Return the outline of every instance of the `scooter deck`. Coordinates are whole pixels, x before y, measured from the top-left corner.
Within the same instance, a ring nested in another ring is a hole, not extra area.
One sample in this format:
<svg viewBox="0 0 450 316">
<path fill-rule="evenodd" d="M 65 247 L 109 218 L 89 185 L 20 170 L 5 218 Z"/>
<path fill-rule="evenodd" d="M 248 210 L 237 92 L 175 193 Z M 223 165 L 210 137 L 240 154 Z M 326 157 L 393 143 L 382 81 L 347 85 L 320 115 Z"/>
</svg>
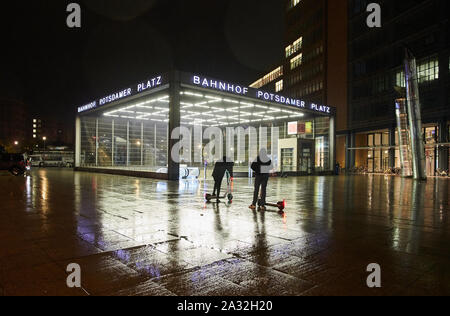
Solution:
<svg viewBox="0 0 450 316">
<path fill-rule="evenodd" d="M 232 201 L 233 200 L 233 196 L 230 194 L 226 195 L 222 197 L 218 197 L 213 195 L 207 194 L 205 195 L 205 199 L 209 202 L 214 199 L 219 200 L 228 199 L 228 201 Z"/>
<path fill-rule="evenodd" d="M 266 203 L 265 205 L 266 209 L 267 207 L 271 207 L 278 208 L 280 212 L 281 211 L 284 211 L 285 207 L 286 209 L 286 205 L 285 201 L 281 201 L 277 203 Z M 258 204 L 261 208 L 262 205 L 261 200 L 259 200 L 258 203 Z"/>
</svg>

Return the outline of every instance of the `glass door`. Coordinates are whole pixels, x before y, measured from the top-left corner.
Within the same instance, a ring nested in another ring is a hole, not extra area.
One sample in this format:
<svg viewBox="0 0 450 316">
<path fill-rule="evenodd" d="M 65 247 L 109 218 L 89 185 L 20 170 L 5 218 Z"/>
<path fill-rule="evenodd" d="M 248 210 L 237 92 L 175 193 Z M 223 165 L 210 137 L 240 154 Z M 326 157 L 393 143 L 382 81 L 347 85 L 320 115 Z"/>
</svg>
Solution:
<svg viewBox="0 0 450 316">
<path fill-rule="evenodd" d="M 281 168 L 282 172 L 290 172 L 295 171 L 294 164 L 294 148 L 283 148 L 281 151 Z"/>
</svg>

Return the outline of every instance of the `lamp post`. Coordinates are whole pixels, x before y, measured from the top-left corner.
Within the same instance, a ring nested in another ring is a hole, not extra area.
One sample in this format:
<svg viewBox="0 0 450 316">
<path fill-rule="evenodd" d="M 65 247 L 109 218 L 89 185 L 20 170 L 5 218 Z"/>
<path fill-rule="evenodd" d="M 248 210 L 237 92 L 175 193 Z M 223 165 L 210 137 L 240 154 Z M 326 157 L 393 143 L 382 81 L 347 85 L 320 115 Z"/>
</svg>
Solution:
<svg viewBox="0 0 450 316">
<path fill-rule="evenodd" d="M 44 145 L 44 151 L 46 151 L 46 143 L 47 137 L 43 137 Z"/>
</svg>

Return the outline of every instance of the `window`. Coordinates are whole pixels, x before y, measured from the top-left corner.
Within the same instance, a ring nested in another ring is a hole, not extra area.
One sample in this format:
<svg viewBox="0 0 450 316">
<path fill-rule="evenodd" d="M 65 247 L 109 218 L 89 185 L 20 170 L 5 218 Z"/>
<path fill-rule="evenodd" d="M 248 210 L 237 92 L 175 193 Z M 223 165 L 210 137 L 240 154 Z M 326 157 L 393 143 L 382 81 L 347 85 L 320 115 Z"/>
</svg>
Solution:
<svg viewBox="0 0 450 316">
<path fill-rule="evenodd" d="M 400 71 L 396 73 L 396 83 L 395 85 L 399 87 L 405 88 L 406 86 L 405 77 L 405 73 L 404 71 Z"/>
<path fill-rule="evenodd" d="M 290 61 L 291 66 L 291 70 L 292 70 L 298 67 L 302 64 L 303 57 L 302 54 L 299 54 L 299 55 L 291 59 L 291 63 Z"/>
<path fill-rule="evenodd" d="M 37 135 L 33 135 L 33 138 L 37 138 Z"/>
<path fill-rule="evenodd" d="M 298 39 L 292 44 L 287 47 L 286 48 L 286 58 L 288 58 L 299 51 L 302 47 L 303 41 L 303 37 L 301 37 Z"/>
<path fill-rule="evenodd" d="M 417 68 L 418 78 L 419 83 L 421 83 L 433 81 L 439 79 L 439 63 L 437 57 L 434 58 L 430 59 L 429 59 L 419 64 Z"/>
<path fill-rule="evenodd" d="M 390 79 L 389 76 L 381 75 L 376 77 L 375 77 L 372 82 L 372 94 L 375 94 L 389 90 L 390 83 Z"/>
<path fill-rule="evenodd" d="M 276 82 L 275 88 L 276 92 L 279 92 L 283 90 L 283 80 L 279 80 L 281 81 Z"/>
<path fill-rule="evenodd" d="M 37 120 L 35 119 L 33 119 L 33 123 L 37 123 Z"/>
<path fill-rule="evenodd" d="M 417 73 L 419 85 L 420 84 L 433 81 L 439 79 L 439 62 L 437 57 L 432 57 L 418 63 L 417 68 Z M 404 70 L 399 70 L 396 74 L 396 86 L 406 88 L 406 82 L 405 74 Z"/>
<path fill-rule="evenodd" d="M 255 88 L 258 89 L 279 78 L 283 75 L 283 66 L 279 67 L 270 73 L 266 75 L 262 78 L 250 85 L 251 88 Z"/>
</svg>

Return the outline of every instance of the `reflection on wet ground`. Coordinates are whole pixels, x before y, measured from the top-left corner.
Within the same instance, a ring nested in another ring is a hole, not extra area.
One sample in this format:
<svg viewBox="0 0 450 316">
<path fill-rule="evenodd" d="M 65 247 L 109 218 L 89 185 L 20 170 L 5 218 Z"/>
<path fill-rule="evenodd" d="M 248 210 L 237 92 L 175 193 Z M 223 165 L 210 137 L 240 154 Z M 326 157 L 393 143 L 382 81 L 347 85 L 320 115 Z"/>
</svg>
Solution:
<svg viewBox="0 0 450 316">
<path fill-rule="evenodd" d="M 232 204 L 204 204 L 203 195 L 214 183 L 207 181 L 174 183 L 154 180 L 57 170 L 36 170 L 28 177 L 15 177 L 0 173 L 0 196 L 2 200 L 0 215 L 0 295 L 294 295 L 450 295 L 450 262 L 449 181 L 445 179 L 431 179 L 425 184 L 395 177 L 376 176 L 279 178 L 271 179 L 268 196 L 271 202 L 286 199 L 288 208 L 283 216 L 274 210 L 264 213 L 248 210 L 253 188 L 248 179 L 238 179 L 234 184 L 234 200 Z M 66 288 L 66 268 L 69 263 L 78 263 L 82 269 L 82 290 Z M 368 289 L 366 267 L 371 263 L 378 263 L 382 270 L 382 289 Z"/>
</svg>

